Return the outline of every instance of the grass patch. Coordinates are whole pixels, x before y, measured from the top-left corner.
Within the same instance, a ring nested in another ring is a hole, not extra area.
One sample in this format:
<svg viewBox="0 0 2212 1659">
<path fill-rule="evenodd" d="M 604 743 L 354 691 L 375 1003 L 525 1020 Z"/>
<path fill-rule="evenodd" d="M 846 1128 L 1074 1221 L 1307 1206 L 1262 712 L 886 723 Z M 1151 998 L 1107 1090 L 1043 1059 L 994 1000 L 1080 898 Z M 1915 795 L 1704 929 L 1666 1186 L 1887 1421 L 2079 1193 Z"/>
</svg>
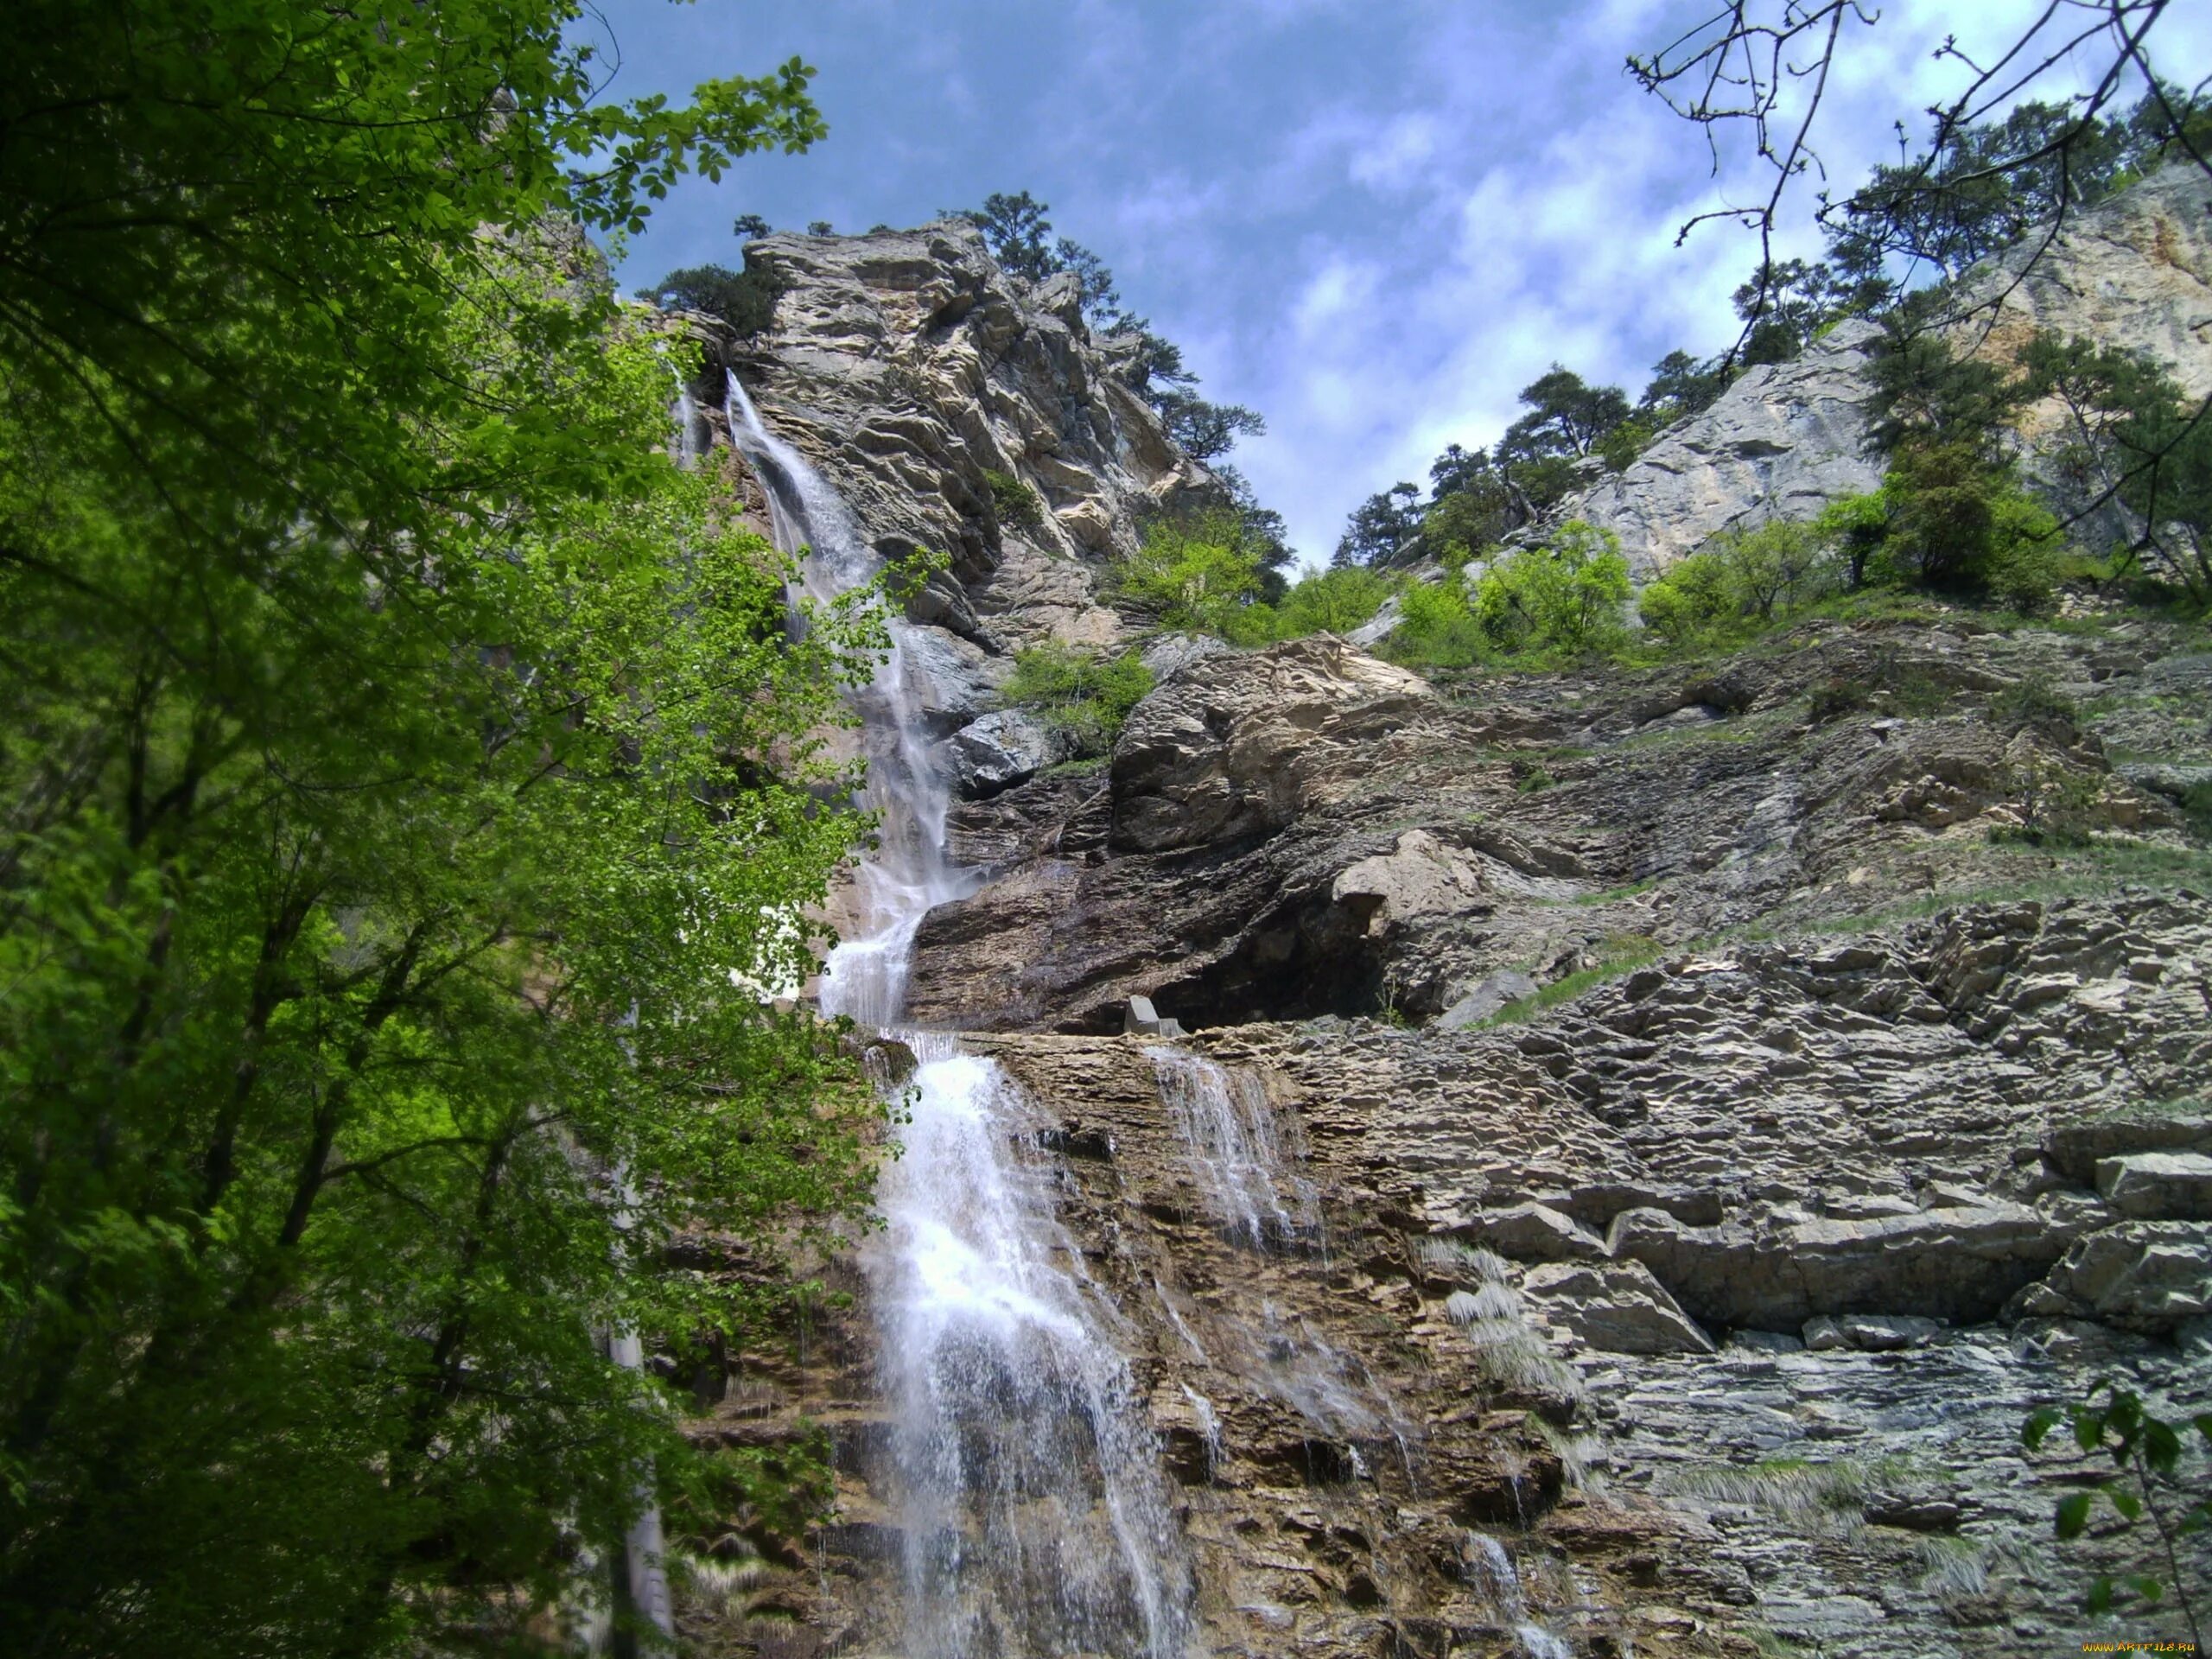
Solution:
<svg viewBox="0 0 2212 1659">
<path fill-rule="evenodd" d="M 1611 935 L 1600 944 L 1597 965 L 1573 972 L 1541 988 L 1535 995 L 1503 1006 L 1484 1023 L 1490 1026 L 1502 1026 L 1526 1020 L 1540 1011 L 1577 996 L 1583 992 L 1656 960 L 1662 952 L 1658 941 L 1647 935 Z"/>
<path fill-rule="evenodd" d="M 1485 1383 L 1512 1392 L 1551 1396 L 1578 1402 L 1585 1396 L 1582 1379 L 1574 1370 L 1558 1358 L 1546 1341 L 1518 1320 L 1484 1320 L 1469 1325 L 1467 1334 L 1478 1372 Z"/>
<path fill-rule="evenodd" d="M 1020 651 L 1003 692 L 1008 704 L 1034 712 L 1049 726 L 1068 737 L 1081 754 L 1097 755 L 1110 748 L 1130 709 L 1153 687 L 1154 677 L 1134 649 L 1116 658 L 1052 641 Z"/>
<path fill-rule="evenodd" d="M 1676 1491 L 1710 1501 L 1758 1508 L 1794 1524 L 1817 1529 L 1836 1525 L 1855 1526 L 1866 1500 L 1876 1491 L 1911 1481 L 1919 1469 L 1910 1458 L 1893 1456 L 1870 1462 L 1849 1457 L 1817 1464 L 1796 1457 L 1772 1457 L 1748 1465 L 1709 1465 L 1684 1471 L 1669 1484 Z"/>
<path fill-rule="evenodd" d="M 1511 1274 L 1503 1259 L 1484 1246 L 1470 1246 L 1458 1240 L 1434 1235 L 1425 1235 L 1414 1241 L 1414 1253 L 1422 1267 L 1433 1274 L 1478 1287 L 1510 1285 Z"/>
<path fill-rule="evenodd" d="M 1661 877 L 1651 877 L 1595 893 L 1579 896 L 1571 901 L 1575 906 L 1595 907 L 1631 898 L 1650 890 L 1659 885 Z"/>
</svg>

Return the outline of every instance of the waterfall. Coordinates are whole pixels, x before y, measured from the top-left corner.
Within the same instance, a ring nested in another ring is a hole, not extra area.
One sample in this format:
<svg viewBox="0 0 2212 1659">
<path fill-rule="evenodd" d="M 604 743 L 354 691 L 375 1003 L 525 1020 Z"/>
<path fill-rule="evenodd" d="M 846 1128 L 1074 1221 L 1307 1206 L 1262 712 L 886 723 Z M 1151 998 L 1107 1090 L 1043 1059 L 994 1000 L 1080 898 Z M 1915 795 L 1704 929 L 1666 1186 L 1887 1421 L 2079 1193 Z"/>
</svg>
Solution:
<svg viewBox="0 0 2212 1659">
<path fill-rule="evenodd" d="M 1234 1241 L 1259 1250 L 1319 1237 L 1319 1214 L 1313 1186 L 1287 1166 L 1274 1129 L 1272 1112 L 1258 1081 L 1245 1071 L 1230 1071 L 1212 1062 L 1173 1047 L 1147 1047 L 1163 1104 L 1190 1157 L 1196 1187 Z"/>
<path fill-rule="evenodd" d="M 949 1035 L 903 1031 L 918 1058 L 900 1156 L 883 1168 L 878 1198 L 886 1228 L 863 1254 L 880 1333 L 907 1589 L 907 1659 L 1007 1659 L 1078 1653 L 1124 1659 L 1179 1659 L 1192 1649 L 1191 1576 L 1128 1361 L 1111 1339 L 1112 1306 L 1083 1272 L 1081 1253 L 1056 1220 L 1034 1108 L 995 1060 L 960 1052 Z M 973 890 L 974 876 L 950 862 L 944 842 L 950 791 L 927 736 L 910 669 L 913 628 L 893 617 L 887 654 L 857 698 L 868 759 L 865 803 L 880 816 L 880 844 L 856 874 L 857 922 L 830 956 L 821 983 L 821 1009 L 876 1027 L 894 1027 L 903 1011 L 914 936 L 928 909 Z M 809 594 L 827 600 L 870 580 L 880 567 L 840 499 L 801 454 L 772 434 L 733 374 L 728 397 L 731 438 L 766 486 L 778 546 L 798 556 Z"/>
<path fill-rule="evenodd" d="M 910 1037 L 925 1054 L 900 1160 L 886 1173 L 881 1199 L 887 1232 L 870 1268 L 877 1288 L 898 1463 L 904 1481 L 911 1659 L 961 1659 L 984 1655 L 1110 1654 L 1167 1659 L 1185 1652 L 1189 1585 L 1127 1360 L 1103 1334 L 1096 1294 L 1081 1274 L 1079 1252 L 1055 1220 L 1041 1161 L 1013 1156 L 1012 1147 L 1036 1145 L 1028 1103 L 993 1060 L 955 1052 L 947 1037 Z"/>
<path fill-rule="evenodd" d="M 897 615 L 887 622 L 891 645 L 871 683 L 856 696 L 867 747 L 868 775 L 862 803 L 880 816 L 879 845 L 856 874 L 855 925 L 830 954 L 823 976 L 819 1005 L 827 1015 L 849 1014 L 864 1027 L 889 1027 L 903 1012 L 913 938 L 929 909 L 973 891 L 975 876 L 949 861 L 944 842 L 950 791 L 920 715 L 922 698 L 911 672 L 913 626 Z M 881 565 L 835 491 L 792 447 L 769 431 L 734 372 L 726 377 L 731 438 L 766 486 L 775 542 L 786 555 L 801 556 L 804 584 L 814 599 L 829 600 L 874 579 Z"/>
</svg>

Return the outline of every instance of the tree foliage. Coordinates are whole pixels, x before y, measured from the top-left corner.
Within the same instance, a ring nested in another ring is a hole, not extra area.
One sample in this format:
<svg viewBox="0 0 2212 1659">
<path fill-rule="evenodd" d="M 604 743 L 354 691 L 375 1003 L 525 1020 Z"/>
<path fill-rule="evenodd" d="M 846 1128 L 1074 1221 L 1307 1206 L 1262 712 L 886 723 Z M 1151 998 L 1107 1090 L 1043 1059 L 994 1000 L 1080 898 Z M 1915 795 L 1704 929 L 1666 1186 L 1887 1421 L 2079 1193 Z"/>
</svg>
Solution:
<svg viewBox="0 0 2212 1659">
<path fill-rule="evenodd" d="M 1352 512 L 1331 562 L 1335 568 L 1387 565 L 1396 563 L 1414 547 L 1422 523 L 1419 486 L 1402 481 L 1368 498 Z"/>
<path fill-rule="evenodd" d="M 693 310 L 721 319 L 740 339 L 755 335 L 772 326 L 774 308 L 782 287 L 766 267 L 749 264 L 741 272 L 716 264 L 683 268 L 671 271 L 639 296 L 662 308 Z"/>
<path fill-rule="evenodd" d="M 849 607 L 784 627 L 785 563 L 736 526 L 735 501 L 668 456 L 669 366 L 571 227 L 631 231 L 679 174 L 821 135 L 804 67 L 702 86 L 689 105 L 604 101 L 566 0 L 303 9 L 270 0 L 156 0 L 121 9 L 34 2 L 10 16 L 16 69 L 0 92 L 0 1619 L 14 1654 L 232 1656 L 418 1650 L 458 1631 L 493 1647 L 613 1555 L 639 1503 L 691 1466 L 655 1383 L 607 1357 L 613 1332 L 677 1351 L 757 1338 L 779 1245 L 848 1212 L 865 1192 L 857 1147 L 876 1109 L 826 1033 L 761 1001 L 811 960 L 802 922 L 856 829 L 812 740 L 878 635 Z"/>
<path fill-rule="evenodd" d="M 1546 546 L 1518 550 L 1496 563 L 1475 582 L 1470 607 L 1486 640 L 1497 651 L 1509 654 L 1534 650 L 1576 657 L 1593 652 L 1618 641 L 1623 632 L 1621 611 L 1631 591 L 1627 564 L 1611 531 L 1571 520 L 1561 526 Z"/>
<path fill-rule="evenodd" d="M 2126 1606 L 2131 1612 L 2158 1606 L 2172 1596 L 2196 1646 L 2203 1641 L 2196 1608 L 2202 1586 L 2191 1585 L 2176 1541 L 2212 1529 L 2212 1490 L 2206 1485 L 2207 1454 L 2212 1454 L 2212 1413 L 2201 1413 L 2178 1426 L 2148 1410 L 2139 1394 L 2107 1379 L 2096 1382 L 2083 1396 L 2063 1407 L 2046 1406 L 2035 1410 L 2022 1426 L 2022 1442 L 2031 1453 L 2043 1448 L 2052 1430 L 2064 1423 L 2079 1453 L 2106 1457 L 2114 1470 L 2112 1478 L 2057 1499 L 2053 1516 L 2053 1532 L 2061 1541 L 2080 1538 L 2088 1528 L 2100 1497 L 2129 1529 L 2148 1517 L 2155 1565 L 2146 1571 L 2095 1577 L 2083 1598 L 2088 1611 L 2102 1613 Z M 2199 1453 L 2195 1494 L 2182 1476 L 2190 1431 L 2194 1430 Z"/>
<path fill-rule="evenodd" d="M 1236 639 L 1244 637 L 1243 616 L 1262 593 L 1262 550 L 1246 532 L 1241 516 L 1232 510 L 1220 509 L 1196 515 L 1159 519 L 1147 527 L 1138 552 L 1109 567 L 1109 590 L 1166 628 L 1209 632 Z"/>
</svg>

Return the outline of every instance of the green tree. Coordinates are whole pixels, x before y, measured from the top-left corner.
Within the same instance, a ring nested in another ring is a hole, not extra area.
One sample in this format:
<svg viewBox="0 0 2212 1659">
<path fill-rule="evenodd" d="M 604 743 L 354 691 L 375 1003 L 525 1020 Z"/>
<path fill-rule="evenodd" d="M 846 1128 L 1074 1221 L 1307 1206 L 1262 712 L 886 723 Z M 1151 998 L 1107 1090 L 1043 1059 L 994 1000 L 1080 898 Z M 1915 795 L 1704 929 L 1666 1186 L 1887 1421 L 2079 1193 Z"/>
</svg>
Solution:
<svg viewBox="0 0 2212 1659">
<path fill-rule="evenodd" d="M 2135 515 L 2138 526 L 2131 550 L 2151 576 L 2181 594 L 2200 608 L 2212 602 L 2212 424 L 2202 419 L 2202 403 L 2188 398 L 2162 366 L 2143 355 L 2076 337 L 2067 340 L 2043 333 L 2030 342 L 2021 357 L 2035 393 L 2055 397 L 2067 411 L 2074 441 L 2057 454 L 2056 464 L 2075 498 L 2090 506 L 2116 498 Z"/>
<path fill-rule="evenodd" d="M 1319 632 L 1345 633 L 1372 620 L 1395 589 L 1393 580 L 1372 569 L 1354 566 L 1311 573 L 1290 587 L 1275 607 L 1277 628 L 1282 638 L 1300 637 Z"/>
<path fill-rule="evenodd" d="M 1151 399 L 1169 438 L 1192 459 L 1208 463 L 1226 454 L 1241 436 L 1264 435 L 1266 426 L 1263 417 L 1242 405 L 1213 404 L 1185 389 L 1168 389 Z"/>
<path fill-rule="evenodd" d="M 1577 374 L 1554 363 L 1548 372 L 1522 390 L 1518 399 L 1530 412 L 1515 422 L 1497 446 L 1500 461 L 1532 461 L 1585 456 L 1592 454 L 1604 436 L 1628 418 L 1631 410 L 1624 393 L 1618 387 L 1589 385 Z"/>
<path fill-rule="evenodd" d="M 672 270 L 639 296 L 663 308 L 694 310 L 720 318 L 741 338 L 754 335 L 771 327 L 780 286 L 765 266 L 748 265 L 741 273 L 715 264 Z"/>
<path fill-rule="evenodd" d="M 1717 399 L 1728 383 L 1726 375 L 1719 365 L 1701 362 L 1685 351 L 1672 351 L 1653 365 L 1652 376 L 1637 404 L 1638 410 L 1654 416 L 1661 426 L 1702 411 Z"/>
<path fill-rule="evenodd" d="M 1414 548 L 1421 524 L 1419 487 L 1402 480 L 1363 501 L 1350 516 L 1332 561 L 1334 568 L 1383 565 L 1399 562 Z"/>
<path fill-rule="evenodd" d="M 608 1357 L 615 1332 L 676 1353 L 760 1337 L 781 1251 L 859 1203 L 874 1104 L 829 1033 L 762 1002 L 811 961 L 805 913 L 857 828 L 814 738 L 877 635 L 852 606 L 784 628 L 785 562 L 736 529 L 736 502 L 669 458 L 670 364 L 576 230 L 632 231 L 679 173 L 821 136 L 804 67 L 701 86 L 690 105 L 606 102 L 563 0 L 306 9 L 273 0 L 160 0 L 119 9 L 35 1 L 10 16 L 16 70 L 0 89 L 0 1620 L 13 1654 L 232 1656 L 416 1650 L 457 1630 L 494 1646 L 613 1556 L 638 1507 L 692 1465 L 658 1384 Z"/>
</svg>

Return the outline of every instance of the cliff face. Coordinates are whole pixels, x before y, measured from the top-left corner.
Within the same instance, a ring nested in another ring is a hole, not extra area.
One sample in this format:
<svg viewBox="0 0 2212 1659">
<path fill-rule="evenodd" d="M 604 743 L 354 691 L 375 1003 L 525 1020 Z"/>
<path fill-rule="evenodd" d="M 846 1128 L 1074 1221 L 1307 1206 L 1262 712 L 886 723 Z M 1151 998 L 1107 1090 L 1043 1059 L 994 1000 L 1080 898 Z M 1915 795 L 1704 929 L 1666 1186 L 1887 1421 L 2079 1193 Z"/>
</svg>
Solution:
<svg viewBox="0 0 2212 1659">
<path fill-rule="evenodd" d="M 1672 427 L 1630 465 L 1560 505 L 1554 520 L 1580 518 L 1616 531 L 1640 579 L 1656 573 L 1723 530 L 1811 516 L 1830 499 L 1876 487 L 1882 468 L 1866 454 L 1866 351 L 1879 332 L 1870 323 L 1846 321 L 1791 363 L 1758 367 L 1744 375 L 1707 410 Z M 2192 398 L 2212 393 L 2212 183 L 2195 165 L 2176 162 L 2139 184 L 1988 260 L 1961 279 L 1942 330 L 1958 351 L 2009 364 L 2037 329 L 2116 346 L 2158 361 Z M 2075 439 L 2063 410 L 2054 398 L 2024 411 L 2018 435 L 2031 472 L 2051 475 L 2044 459 Z"/>
<path fill-rule="evenodd" d="M 1095 599 L 1093 574 L 1103 558 L 1135 549 L 1139 519 L 1211 485 L 1211 477 L 1168 443 L 1149 408 L 1119 374 L 1084 321 L 1072 276 L 1032 286 L 998 271 L 974 227 L 951 220 L 915 231 L 848 238 L 776 235 L 752 245 L 747 257 L 783 287 L 771 328 L 728 355 L 772 426 L 802 451 L 837 488 L 885 557 L 899 560 L 925 549 L 950 560 L 910 613 L 995 655 L 1046 635 L 1102 645 L 1120 638 L 1121 623 Z M 1033 515 L 995 502 L 991 474 L 1031 492 Z"/>
<path fill-rule="evenodd" d="M 1325 636 L 1253 653 L 1155 639 L 1161 677 L 1103 766 L 1041 772 L 1043 753 L 952 809 L 945 835 L 977 890 L 929 912 L 916 940 L 909 1014 L 994 1060 L 1020 1094 L 1014 1165 L 1053 1211 L 1056 1258 L 1111 1332 L 1192 1586 L 1185 1651 L 1222 1655 L 2044 1654 L 2095 1634 L 2077 1599 L 2093 1573 L 2142 1565 L 2136 1533 L 2052 1546 L 2050 1507 L 2095 1465 L 2018 1448 L 2025 1413 L 2116 1376 L 2169 1411 L 2212 1405 L 2212 868 L 2188 791 L 2212 775 L 2212 660 L 2199 632 L 2147 620 L 1996 632 L 1967 613 L 1906 623 L 1814 624 L 1701 670 L 1470 677 L 1440 688 Z M 734 359 L 768 420 L 838 486 L 875 547 L 953 556 L 922 599 L 929 732 L 980 748 L 1007 652 L 1029 639 L 1123 639 L 1094 575 L 1150 507 L 1204 486 L 1084 333 L 1068 290 L 1008 282 L 963 226 L 842 240 L 772 238 L 757 253 L 790 282 L 772 329 Z M 870 1245 L 823 1268 L 851 1300 L 746 1363 L 693 1432 L 763 1455 L 820 1428 L 836 1446 L 837 1513 L 760 1567 L 747 1617 L 696 1600 L 685 1628 L 707 1653 L 899 1655 L 914 1567 L 985 1546 L 941 1516 L 925 1536 L 904 1507 Z M 1849 446 L 1857 340 L 1842 330 L 1802 363 L 1754 376 L 1604 489 L 1646 554 L 1725 512 L 1790 510 L 1867 480 Z M 2116 248 L 2161 247 L 2156 192 L 2104 257 L 2087 306 L 2142 285 Z M 1024 480 L 1044 511 L 1026 526 L 994 510 L 988 472 Z M 1196 1033 L 1121 1035 L 1136 995 Z M 2191 254 L 2156 280 L 2185 309 Z M 2129 1634 L 2177 1633 L 2172 1613 L 2144 1611 Z"/>
</svg>

